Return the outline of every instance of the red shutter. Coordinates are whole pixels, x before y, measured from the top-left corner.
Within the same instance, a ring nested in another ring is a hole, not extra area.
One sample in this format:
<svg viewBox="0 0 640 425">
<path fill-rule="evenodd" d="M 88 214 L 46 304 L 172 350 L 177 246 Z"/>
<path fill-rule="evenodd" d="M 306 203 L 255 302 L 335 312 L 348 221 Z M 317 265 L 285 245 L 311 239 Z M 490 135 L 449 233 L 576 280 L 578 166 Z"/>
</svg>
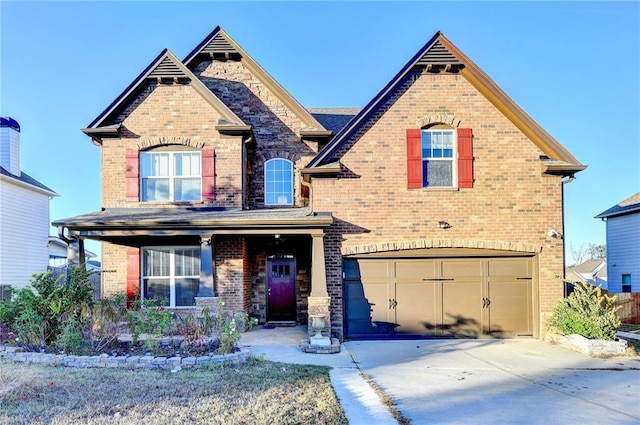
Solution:
<svg viewBox="0 0 640 425">
<path fill-rule="evenodd" d="M 127 265 L 126 284 L 127 307 L 131 308 L 135 299 L 140 296 L 140 249 L 129 247 L 126 252 L 126 261 Z"/>
<path fill-rule="evenodd" d="M 458 188 L 472 188 L 474 179 L 473 178 L 473 138 L 472 129 L 466 128 L 458 128 L 457 133 L 458 161 Z"/>
<path fill-rule="evenodd" d="M 407 141 L 407 187 L 410 189 L 422 187 L 422 163 L 421 140 L 421 133 L 420 129 L 406 129 Z"/>
<path fill-rule="evenodd" d="M 128 149 L 126 152 L 126 168 L 125 172 L 126 186 L 126 200 L 137 202 L 139 199 L 139 150 Z"/>
<path fill-rule="evenodd" d="M 213 149 L 203 149 L 201 154 L 202 158 L 202 201 L 215 201 L 215 157 Z"/>
</svg>

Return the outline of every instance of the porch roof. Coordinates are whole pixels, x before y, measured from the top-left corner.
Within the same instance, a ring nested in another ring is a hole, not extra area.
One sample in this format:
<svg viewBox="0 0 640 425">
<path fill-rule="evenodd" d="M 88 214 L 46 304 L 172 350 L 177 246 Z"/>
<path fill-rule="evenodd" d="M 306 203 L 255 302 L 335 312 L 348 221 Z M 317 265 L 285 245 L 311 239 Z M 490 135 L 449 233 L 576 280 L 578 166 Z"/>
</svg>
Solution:
<svg viewBox="0 0 640 425">
<path fill-rule="evenodd" d="M 51 224 L 60 228 L 65 228 L 74 236 L 102 239 L 111 236 L 165 236 L 246 233 L 311 233 L 310 229 L 321 229 L 330 226 L 333 222 L 333 214 L 326 212 L 313 212 L 308 208 L 273 209 L 263 210 L 244 210 L 237 208 L 211 207 L 172 207 L 170 208 L 111 208 L 55 221 Z"/>
</svg>

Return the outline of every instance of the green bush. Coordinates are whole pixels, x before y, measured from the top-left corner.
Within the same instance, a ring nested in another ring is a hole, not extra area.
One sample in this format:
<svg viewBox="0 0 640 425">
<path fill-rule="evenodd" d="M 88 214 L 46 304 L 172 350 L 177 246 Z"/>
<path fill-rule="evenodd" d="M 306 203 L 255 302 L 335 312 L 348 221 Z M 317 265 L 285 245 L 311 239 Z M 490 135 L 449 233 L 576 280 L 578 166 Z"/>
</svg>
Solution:
<svg viewBox="0 0 640 425">
<path fill-rule="evenodd" d="M 616 297 L 604 294 L 599 287 L 582 283 L 575 283 L 574 292 L 566 298 L 558 300 L 549 324 L 555 327 L 565 335 L 578 334 L 589 339 L 596 339 L 611 340 L 615 339 L 617 330 L 622 323 L 616 314 L 620 307 L 613 307 Z"/>
<path fill-rule="evenodd" d="M 3 301 L 0 307 L 0 321 L 3 322 L 17 334 L 17 340 L 25 346 L 33 348 L 44 346 L 57 346 L 57 339 L 65 332 L 71 332 L 70 326 L 76 326 L 75 333 L 82 332 L 86 326 L 92 300 L 93 290 L 89 281 L 90 273 L 80 268 L 71 268 L 65 281 L 62 276 L 56 279 L 50 272 L 33 275 L 30 286 L 12 291 L 11 301 Z"/>
</svg>

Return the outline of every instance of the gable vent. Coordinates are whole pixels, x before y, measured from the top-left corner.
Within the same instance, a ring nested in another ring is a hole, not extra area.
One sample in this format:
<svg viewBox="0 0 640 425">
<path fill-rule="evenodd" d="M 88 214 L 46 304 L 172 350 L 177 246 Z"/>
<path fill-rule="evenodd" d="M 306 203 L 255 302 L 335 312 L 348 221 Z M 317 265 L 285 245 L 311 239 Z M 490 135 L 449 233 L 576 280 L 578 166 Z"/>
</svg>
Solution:
<svg viewBox="0 0 640 425">
<path fill-rule="evenodd" d="M 150 78 L 188 78 L 186 74 L 168 57 L 165 57 L 148 76 Z"/>
<path fill-rule="evenodd" d="M 455 56 L 442 44 L 440 40 L 437 40 L 436 42 L 425 54 L 417 63 L 417 65 L 422 66 L 426 66 L 430 65 L 434 66 L 451 65 L 463 65 L 461 61 Z"/>
<path fill-rule="evenodd" d="M 210 55 L 223 54 L 240 54 L 233 46 L 225 37 L 220 34 L 218 34 L 202 49 L 201 53 L 206 53 Z"/>
</svg>

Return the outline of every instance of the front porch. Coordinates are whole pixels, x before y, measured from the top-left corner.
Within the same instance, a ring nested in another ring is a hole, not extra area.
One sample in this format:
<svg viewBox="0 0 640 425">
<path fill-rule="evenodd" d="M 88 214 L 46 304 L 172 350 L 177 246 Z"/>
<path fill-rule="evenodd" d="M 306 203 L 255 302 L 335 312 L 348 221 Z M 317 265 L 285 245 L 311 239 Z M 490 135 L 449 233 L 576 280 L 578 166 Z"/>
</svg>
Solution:
<svg viewBox="0 0 640 425">
<path fill-rule="evenodd" d="M 258 319 L 261 324 L 274 323 L 307 324 L 309 315 L 321 313 L 326 317 L 325 336 L 330 337 L 331 321 L 326 283 L 324 244 L 324 231 L 334 222 L 330 213 L 312 213 L 307 209 L 245 211 L 216 208 L 194 209 L 160 209 L 139 208 L 106 210 L 57 222 L 61 236 L 70 241 L 69 258 L 82 265 L 85 238 L 103 241 L 103 296 L 126 291 L 128 298 L 160 298 L 168 300 L 167 305 L 178 313 L 201 309 L 208 305 L 212 310 L 220 308 L 232 314 L 243 312 Z M 192 271 L 177 272 L 185 268 Z"/>
</svg>

